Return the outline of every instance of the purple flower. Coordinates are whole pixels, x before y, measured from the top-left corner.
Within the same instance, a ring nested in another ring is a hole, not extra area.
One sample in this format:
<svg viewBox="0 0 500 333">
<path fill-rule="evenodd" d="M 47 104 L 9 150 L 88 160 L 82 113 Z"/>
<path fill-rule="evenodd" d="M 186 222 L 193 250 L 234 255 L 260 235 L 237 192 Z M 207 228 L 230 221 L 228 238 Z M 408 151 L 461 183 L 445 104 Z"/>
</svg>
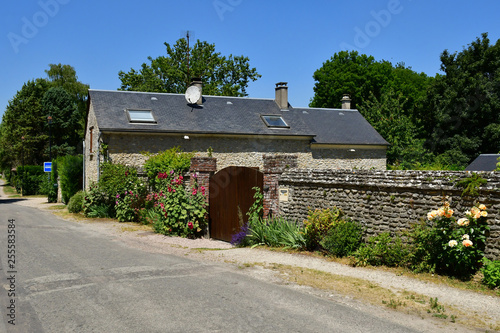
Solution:
<svg viewBox="0 0 500 333">
<path fill-rule="evenodd" d="M 116 198 L 120 198 L 120 195 L 118 194 L 117 193 Z"/>
<path fill-rule="evenodd" d="M 120 204 L 118 203 L 120 202 L 116 201 L 116 205 Z"/>
<path fill-rule="evenodd" d="M 235 246 L 237 246 L 241 245 L 244 241 L 247 235 L 249 227 L 247 223 L 241 227 L 240 232 L 237 233 L 233 235 L 230 243 Z"/>
</svg>

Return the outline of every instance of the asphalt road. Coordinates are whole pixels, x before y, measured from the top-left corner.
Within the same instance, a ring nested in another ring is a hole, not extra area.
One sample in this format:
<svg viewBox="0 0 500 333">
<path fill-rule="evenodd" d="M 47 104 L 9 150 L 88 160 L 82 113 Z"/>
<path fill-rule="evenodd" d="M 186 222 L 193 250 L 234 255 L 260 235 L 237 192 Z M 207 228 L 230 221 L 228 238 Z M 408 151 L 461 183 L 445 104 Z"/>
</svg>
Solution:
<svg viewBox="0 0 500 333">
<path fill-rule="evenodd" d="M 150 253 L 129 247 L 112 236 L 98 232 L 89 225 L 61 220 L 46 212 L 16 204 L 6 199 L 0 201 L 0 274 L 1 284 L 0 295 L 1 309 L 0 332 L 245 332 L 417 332 L 392 321 L 357 309 L 292 288 L 253 278 L 233 266 L 195 261 L 176 256 Z M 7 257 L 15 248 L 15 263 Z"/>
</svg>

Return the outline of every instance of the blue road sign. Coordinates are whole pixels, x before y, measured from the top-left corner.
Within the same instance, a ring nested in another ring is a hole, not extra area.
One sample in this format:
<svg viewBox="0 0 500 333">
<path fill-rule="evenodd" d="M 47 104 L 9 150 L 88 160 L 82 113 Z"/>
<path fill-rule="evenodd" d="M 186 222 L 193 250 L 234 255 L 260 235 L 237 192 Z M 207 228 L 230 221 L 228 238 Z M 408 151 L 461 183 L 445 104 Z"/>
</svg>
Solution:
<svg viewBox="0 0 500 333">
<path fill-rule="evenodd" d="M 52 162 L 44 162 L 44 172 L 51 172 L 52 170 Z"/>
</svg>

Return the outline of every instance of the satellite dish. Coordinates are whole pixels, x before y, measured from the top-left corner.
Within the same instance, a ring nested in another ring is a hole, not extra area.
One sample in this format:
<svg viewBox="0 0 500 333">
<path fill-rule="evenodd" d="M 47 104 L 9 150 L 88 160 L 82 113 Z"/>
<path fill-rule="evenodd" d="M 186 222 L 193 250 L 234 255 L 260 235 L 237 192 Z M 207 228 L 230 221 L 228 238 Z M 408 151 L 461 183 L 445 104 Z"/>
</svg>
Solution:
<svg viewBox="0 0 500 333">
<path fill-rule="evenodd" d="M 189 105 L 190 104 L 196 104 L 200 98 L 201 96 L 201 90 L 199 87 L 195 86 L 190 86 L 186 91 L 185 93 L 185 97 Z"/>
</svg>

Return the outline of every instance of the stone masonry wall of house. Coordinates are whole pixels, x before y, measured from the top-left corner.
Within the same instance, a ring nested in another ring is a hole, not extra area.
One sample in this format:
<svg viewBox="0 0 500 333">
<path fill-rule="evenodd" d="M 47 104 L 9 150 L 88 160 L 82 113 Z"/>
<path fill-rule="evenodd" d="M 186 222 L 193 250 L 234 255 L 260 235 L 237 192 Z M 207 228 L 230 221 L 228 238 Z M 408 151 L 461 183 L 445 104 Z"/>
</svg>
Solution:
<svg viewBox="0 0 500 333">
<path fill-rule="evenodd" d="M 85 186 L 87 189 L 90 187 L 91 183 L 97 181 L 97 153 L 99 148 L 98 145 L 98 129 L 97 122 L 93 108 L 92 104 L 90 104 L 89 113 L 87 121 L 87 127 L 85 135 L 85 149 L 84 153 L 85 165 Z"/>
<path fill-rule="evenodd" d="M 385 149 L 356 149 L 355 153 L 347 149 L 311 149 L 309 142 L 305 140 L 273 139 L 254 137 L 250 138 L 232 137 L 207 137 L 191 135 L 189 140 L 184 139 L 184 135 L 143 135 L 136 133 L 132 134 L 106 134 L 103 141 L 109 145 L 109 156 L 112 162 L 138 167 L 142 166 L 147 158 L 142 152 L 155 153 L 169 149 L 175 146 L 180 146 L 182 150 L 188 152 L 192 151 L 197 152 L 196 156 L 202 157 L 207 156 L 207 150 L 212 147 L 213 157 L 217 159 L 217 171 L 229 166 L 238 166 L 257 167 L 262 170 L 264 166 L 263 158 L 264 154 L 294 154 L 298 156 L 298 168 L 337 169 L 355 168 L 360 169 L 385 169 L 386 161 Z"/>
<path fill-rule="evenodd" d="M 465 172 L 416 171 L 339 170 L 288 169 L 282 174 L 279 183 L 280 192 L 284 193 L 288 190 L 287 202 L 283 199 L 279 203 L 280 214 L 288 219 L 302 221 L 306 219 L 309 210 L 320 209 L 336 206 L 340 208 L 351 218 L 362 223 L 366 228 L 368 236 L 388 231 L 394 234 L 409 229 L 411 225 L 425 219 L 428 212 L 441 206 L 445 200 L 449 202 L 457 217 L 464 217 L 465 211 L 470 209 L 474 200 L 484 203 L 488 209 L 488 222 L 491 229 L 487 240 L 486 257 L 500 260 L 500 173 L 479 173 L 488 183 L 480 188 L 480 196 L 474 199 L 461 198 L 462 190 L 454 186 L 458 180 L 463 179 L 472 174 Z"/>
</svg>

